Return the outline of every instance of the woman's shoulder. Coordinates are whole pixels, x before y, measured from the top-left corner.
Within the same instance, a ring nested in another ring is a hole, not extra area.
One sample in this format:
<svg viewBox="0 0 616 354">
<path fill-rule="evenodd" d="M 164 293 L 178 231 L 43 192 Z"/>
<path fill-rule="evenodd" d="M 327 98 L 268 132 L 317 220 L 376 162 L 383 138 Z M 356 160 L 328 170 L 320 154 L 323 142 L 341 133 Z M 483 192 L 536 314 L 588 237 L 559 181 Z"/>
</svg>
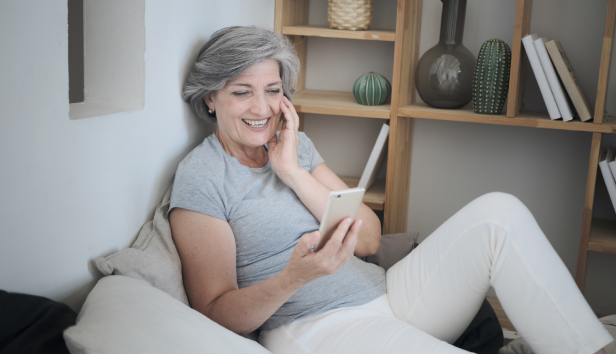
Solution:
<svg viewBox="0 0 616 354">
<path fill-rule="evenodd" d="M 221 171 L 221 168 L 224 163 L 224 159 L 216 145 L 217 141 L 215 135 L 213 133 L 186 155 L 179 165 L 176 174 L 186 175 L 197 174 L 201 176 L 206 175 L 215 175 L 217 171 Z"/>
<path fill-rule="evenodd" d="M 298 150 L 302 151 L 303 150 L 308 150 L 312 149 L 314 145 L 313 144 L 310 138 L 303 132 L 298 132 Z"/>
</svg>

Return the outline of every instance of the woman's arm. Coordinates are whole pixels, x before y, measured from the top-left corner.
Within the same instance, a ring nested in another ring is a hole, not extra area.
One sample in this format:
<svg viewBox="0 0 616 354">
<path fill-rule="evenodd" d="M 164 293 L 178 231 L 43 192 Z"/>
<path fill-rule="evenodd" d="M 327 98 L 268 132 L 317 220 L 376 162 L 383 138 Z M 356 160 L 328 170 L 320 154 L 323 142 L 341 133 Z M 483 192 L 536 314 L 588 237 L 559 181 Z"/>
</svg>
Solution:
<svg viewBox="0 0 616 354">
<path fill-rule="evenodd" d="M 322 218 L 329 193 L 333 190 L 349 189 L 347 185 L 323 163 L 316 167 L 311 173 L 300 167 L 297 154 L 299 118 L 291 102 L 284 98 L 281 106 L 283 125 L 278 140 L 275 135 L 268 143 L 268 153 L 273 170 L 286 185 L 293 189 L 303 203 L 320 222 Z M 379 219 L 372 210 L 362 203 L 357 219 L 362 220 L 364 225 L 360 233 L 355 254 L 359 256 L 366 256 L 376 253 L 380 245 L 381 227 Z"/>
<path fill-rule="evenodd" d="M 255 285 L 241 289 L 237 286 L 236 265 L 236 248 L 234 236 L 228 222 L 196 212 L 175 207 L 169 215 L 173 238 L 181 260 L 184 285 L 191 307 L 223 326 L 237 333 L 248 333 L 258 328 L 303 285 L 321 276 L 334 273 L 352 257 L 361 223 L 354 223 L 352 227 L 349 219 L 342 223 L 335 232 L 331 242 L 323 249 L 316 253 L 309 250 L 318 240 L 318 232 L 309 233 L 302 236 L 283 271 L 269 279 Z"/>
<path fill-rule="evenodd" d="M 323 163 L 315 168 L 312 173 L 308 173 L 305 169 L 299 169 L 296 174 L 287 179 L 287 185 L 292 188 L 306 207 L 321 221 L 327 201 L 330 192 L 334 190 L 343 190 L 349 188 L 340 178 Z M 363 221 L 363 225 L 359 235 L 357 244 L 354 254 L 360 257 L 375 254 L 379 248 L 381 236 L 381 226 L 380 221 L 374 212 L 362 202 L 357 218 Z"/>
</svg>

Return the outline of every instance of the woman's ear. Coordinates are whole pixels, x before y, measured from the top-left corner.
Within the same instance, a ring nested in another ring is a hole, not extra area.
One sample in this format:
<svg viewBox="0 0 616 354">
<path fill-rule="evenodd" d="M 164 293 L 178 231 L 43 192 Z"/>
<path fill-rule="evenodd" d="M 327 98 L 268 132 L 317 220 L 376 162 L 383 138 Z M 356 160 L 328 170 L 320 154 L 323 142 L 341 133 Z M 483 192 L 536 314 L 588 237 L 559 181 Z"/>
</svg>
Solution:
<svg viewBox="0 0 616 354">
<path fill-rule="evenodd" d="M 210 111 L 213 112 L 215 111 L 215 106 L 213 101 L 210 95 L 204 97 L 204 100 Z"/>
</svg>

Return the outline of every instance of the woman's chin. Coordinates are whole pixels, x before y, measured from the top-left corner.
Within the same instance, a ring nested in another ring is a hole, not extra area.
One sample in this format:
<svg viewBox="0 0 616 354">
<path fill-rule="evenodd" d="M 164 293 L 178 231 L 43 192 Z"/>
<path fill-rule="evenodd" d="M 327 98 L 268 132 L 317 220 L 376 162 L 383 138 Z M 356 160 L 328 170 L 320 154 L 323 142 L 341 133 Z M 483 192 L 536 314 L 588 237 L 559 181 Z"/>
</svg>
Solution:
<svg viewBox="0 0 616 354">
<path fill-rule="evenodd" d="M 252 132 L 246 135 L 244 140 L 247 146 L 254 148 L 261 147 L 268 143 L 268 142 L 276 133 L 275 129 L 273 132 L 265 131 L 257 133 Z"/>
</svg>

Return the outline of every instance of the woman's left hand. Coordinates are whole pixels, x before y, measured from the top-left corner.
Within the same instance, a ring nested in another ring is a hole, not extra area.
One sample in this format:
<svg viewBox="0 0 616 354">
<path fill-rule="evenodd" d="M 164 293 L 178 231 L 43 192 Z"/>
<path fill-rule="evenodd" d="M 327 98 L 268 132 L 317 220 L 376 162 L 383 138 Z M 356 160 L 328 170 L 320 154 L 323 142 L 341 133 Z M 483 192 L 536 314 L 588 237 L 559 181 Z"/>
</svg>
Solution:
<svg viewBox="0 0 616 354">
<path fill-rule="evenodd" d="M 299 117 L 292 104 L 284 95 L 281 104 L 280 102 L 282 126 L 279 136 L 274 135 L 268 142 L 268 157 L 273 170 L 281 180 L 287 184 L 289 180 L 295 173 L 301 169 L 299 163 L 297 150 L 299 138 L 298 140 Z"/>
</svg>

